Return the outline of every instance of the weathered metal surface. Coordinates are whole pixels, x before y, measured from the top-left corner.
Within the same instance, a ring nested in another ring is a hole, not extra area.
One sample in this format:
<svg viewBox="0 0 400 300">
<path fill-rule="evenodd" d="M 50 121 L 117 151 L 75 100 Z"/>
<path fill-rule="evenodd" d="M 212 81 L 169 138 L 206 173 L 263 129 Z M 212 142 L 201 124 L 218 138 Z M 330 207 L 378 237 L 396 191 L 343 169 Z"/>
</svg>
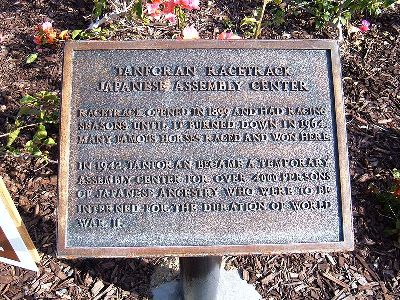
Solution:
<svg viewBox="0 0 400 300">
<path fill-rule="evenodd" d="M 347 151 L 338 49 L 334 41 L 169 41 L 101 42 L 70 42 L 65 46 L 60 141 L 58 254 L 67 257 L 92 256 L 99 257 L 169 255 L 191 256 L 197 255 L 350 250 L 353 244 Z"/>
<path fill-rule="evenodd" d="M 180 258 L 180 277 L 182 290 L 183 300 L 216 300 L 217 298 L 218 288 L 220 280 L 222 257 L 214 256 L 209 256 L 205 257 L 184 257 Z"/>
</svg>

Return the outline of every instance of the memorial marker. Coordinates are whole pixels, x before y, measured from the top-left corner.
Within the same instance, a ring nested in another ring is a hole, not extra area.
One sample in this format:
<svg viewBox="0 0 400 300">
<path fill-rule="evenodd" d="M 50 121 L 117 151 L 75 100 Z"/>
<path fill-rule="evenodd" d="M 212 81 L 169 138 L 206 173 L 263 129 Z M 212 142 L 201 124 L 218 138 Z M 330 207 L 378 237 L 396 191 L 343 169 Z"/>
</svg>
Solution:
<svg viewBox="0 0 400 300">
<path fill-rule="evenodd" d="M 66 43 L 64 54 L 63 87 L 61 115 L 58 229 L 58 255 L 65 257 L 97 257 L 171 255 L 184 256 L 352 250 L 353 240 L 347 150 L 338 49 L 336 42 L 315 40 L 300 41 L 203 41 L 70 42 Z"/>
<path fill-rule="evenodd" d="M 27 231 L 17 210 L 5 185 L 1 177 L 0 178 L 0 216 L 1 214 L 0 223 L 0 262 L 6 263 L 34 271 L 38 270 L 35 262 L 39 262 L 40 258 L 35 247 L 34 246 Z"/>
</svg>

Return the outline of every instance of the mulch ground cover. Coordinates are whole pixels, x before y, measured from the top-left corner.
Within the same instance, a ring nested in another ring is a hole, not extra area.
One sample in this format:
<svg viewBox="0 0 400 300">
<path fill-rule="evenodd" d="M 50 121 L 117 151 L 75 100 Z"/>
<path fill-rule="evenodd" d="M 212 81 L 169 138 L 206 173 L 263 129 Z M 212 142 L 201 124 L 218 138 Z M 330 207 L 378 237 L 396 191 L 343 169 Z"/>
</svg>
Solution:
<svg viewBox="0 0 400 300">
<path fill-rule="evenodd" d="M 400 250 L 398 242 L 384 234 L 390 220 L 370 191 L 371 183 L 382 189 L 388 189 L 391 181 L 391 170 L 400 166 L 400 8 L 390 10 L 371 20 L 371 30 L 366 33 L 346 33 L 341 48 L 343 81 L 346 111 L 356 250 L 348 253 L 316 253 L 283 255 L 224 257 L 226 268 L 238 268 L 245 280 L 254 285 L 264 299 L 400 299 Z M 0 263 L 0 299 L 150 299 L 151 279 L 165 263 L 165 258 L 60 260 L 56 258 L 56 244 L 57 154 L 55 150 L 50 155 L 51 162 L 45 166 L 29 156 L 15 157 L 4 155 L 0 157 L 0 172 L 42 257 L 38 273 L 25 270 Z M 0 136 L 7 132 L 9 123 L 13 123 L 19 107 L 19 99 L 26 93 L 32 94 L 44 90 L 60 93 L 61 88 L 62 46 L 42 47 L 38 61 L 30 65 L 25 64 L 26 57 L 37 50 L 32 40 L 35 25 L 50 20 L 57 29 L 80 29 L 89 27 L 92 1 L 74 1 L 36 0 L 30 1 L 0 0 Z M 201 1 L 202 9 L 188 14 L 188 21 L 198 29 L 202 38 L 213 38 L 224 29 L 227 19 L 240 34 L 240 20 L 262 4 L 255 1 L 216 1 Z M 337 38 L 333 29 L 317 31 L 307 15 L 288 18 L 285 25 L 263 27 L 261 39 L 282 39 Z M 140 39 L 167 39 L 178 33 L 176 28 L 158 24 L 146 26 L 130 26 L 126 23 L 111 33 L 109 40 Z M 27 139 L 32 132 L 26 131 Z"/>
</svg>

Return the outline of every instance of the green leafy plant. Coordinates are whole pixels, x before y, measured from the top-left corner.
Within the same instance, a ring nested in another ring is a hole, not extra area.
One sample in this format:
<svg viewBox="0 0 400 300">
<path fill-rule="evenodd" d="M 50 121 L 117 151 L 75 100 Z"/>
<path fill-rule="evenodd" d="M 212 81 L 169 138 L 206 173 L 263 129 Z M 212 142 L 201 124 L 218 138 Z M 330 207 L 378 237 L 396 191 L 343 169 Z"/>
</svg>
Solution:
<svg viewBox="0 0 400 300">
<path fill-rule="evenodd" d="M 385 234 L 394 237 L 400 245 L 400 170 L 394 169 L 392 172 L 393 176 L 393 180 L 389 191 L 381 191 L 374 186 L 375 185 L 370 185 L 370 191 L 374 194 L 376 198 L 382 205 L 384 213 L 387 217 L 389 221 L 389 226 L 385 230 Z"/>
<path fill-rule="evenodd" d="M 98 27 L 91 29 L 83 30 L 79 29 L 77 30 L 73 30 L 71 33 L 71 39 L 74 40 L 107 40 L 110 36 L 115 29 L 116 31 L 116 25 L 111 24 L 106 27 Z"/>
<path fill-rule="evenodd" d="M 256 39 L 260 36 L 262 27 L 262 22 L 264 17 L 267 4 L 271 3 L 273 1 L 271 0 L 263 0 L 263 5 L 261 11 L 258 15 L 258 20 L 256 24 L 256 29 L 254 38 Z"/>
<path fill-rule="evenodd" d="M 133 10 L 132 10 L 130 15 L 130 19 L 134 19 L 136 17 L 141 20 L 144 21 L 148 22 L 149 20 L 144 14 L 143 5 L 142 1 L 138 0 L 135 5 Z"/>
<path fill-rule="evenodd" d="M 177 24 L 178 28 L 182 30 L 186 25 L 186 15 L 182 8 L 180 6 L 176 6 L 174 10 L 176 16 Z"/>
<path fill-rule="evenodd" d="M 258 21 L 257 20 L 255 17 L 244 17 L 241 21 L 240 25 L 241 29 L 243 32 L 245 37 L 254 37 L 256 33 L 257 29 L 257 25 Z"/>
<path fill-rule="evenodd" d="M 316 28 L 319 29 L 321 28 L 328 22 L 336 23 L 337 19 L 340 15 L 340 1 L 328 0 L 317 0 L 309 1 L 299 0 L 295 0 L 296 6 L 297 4 L 297 9 L 304 10 L 313 15 L 315 23 Z M 345 23 L 347 18 L 343 18 L 341 23 Z"/>
<path fill-rule="evenodd" d="M 270 12 L 272 16 L 271 24 L 277 26 L 279 26 L 285 23 L 285 19 L 286 15 L 285 9 L 283 7 L 277 6 L 279 7 L 272 8 Z"/>
<path fill-rule="evenodd" d="M 368 14 L 372 16 L 376 16 L 380 14 L 383 9 L 388 7 L 396 2 L 396 0 L 387 0 L 383 1 L 377 0 L 343 0 L 339 1 L 331 0 L 314 0 L 310 1 L 298 0 L 293 0 L 294 4 L 300 9 L 304 10 L 312 14 L 315 19 L 315 24 L 317 28 L 321 28 L 328 23 L 347 25 L 353 17 Z"/>
<path fill-rule="evenodd" d="M 229 16 L 224 16 L 222 19 L 223 24 L 224 28 L 230 30 L 234 30 L 234 29 L 236 25 L 234 21 L 229 18 Z"/>
<path fill-rule="evenodd" d="M 26 60 L 26 64 L 30 64 L 36 61 L 38 57 L 38 53 L 33 53 L 29 55 L 28 56 Z"/>
<path fill-rule="evenodd" d="M 263 0 L 263 4 L 261 9 L 256 10 L 254 14 L 256 16 L 252 17 L 247 17 L 243 18 L 240 25 L 245 34 L 246 38 L 251 36 L 256 39 L 260 36 L 262 27 L 262 22 L 264 18 L 266 7 L 268 3 L 272 2 L 272 0 Z"/>
<path fill-rule="evenodd" d="M 148 21 L 144 14 L 143 4 L 143 0 L 94 0 L 93 15 L 95 17 L 88 29 L 96 29 L 106 24 L 110 24 L 116 21 L 127 20 L 142 20 L 144 23 Z"/>
<path fill-rule="evenodd" d="M 240 26 L 246 37 L 251 37 L 256 39 L 260 37 L 261 31 L 263 25 L 272 25 L 279 26 L 285 23 L 285 19 L 287 14 L 299 15 L 304 12 L 311 14 L 313 22 L 318 30 L 327 25 L 337 26 L 339 33 L 339 39 L 342 39 L 342 26 L 348 26 L 354 18 L 360 19 L 366 15 L 371 16 L 376 16 L 380 14 L 383 9 L 398 3 L 398 0 L 316 0 L 263 0 L 262 6 L 254 12 L 254 16 L 247 16 L 241 20 Z M 265 14 L 269 16 L 268 21 L 264 22 Z"/>
<path fill-rule="evenodd" d="M 49 154 L 48 149 L 56 144 L 55 139 L 49 135 L 48 126 L 52 124 L 58 124 L 59 120 L 58 105 L 59 107 L 59 97 L 55 94 L 47 91 L 43 91 L 32 95 L 26 95 L 19 100 L 21 105 L 14 123 L 11 127 L 8 133 L 2 136 L 7 136 L 7 141 L 4 148 L 9 153 L 17 155 L 25 152 L 39 158 L 47 159 Z M 14 144 L 19 137 L 21 137 L 21 133 L 34 128 L 34 133 L 31 139 L 26 142 L 22 150 L 15 148 Z"/>
<path fill-rule="evenodd" d="M 93 0 L 94 4 L 93 9 L 93 15 L 98 18 L 103 15 L 107 7 L 107 0 Z"/>
<path fill-rule="evenodd" d="M 242 30 L 243 30 L 246 37 L 252 37 L 256 39 L 260 37 L 263 23 L 267 9 L 267 5 L 272 5 L 268 10 L 271 16 L 271 20 L 270 20 L 269 24 L 277 25 L 279 26 L 285 22 L 285 6 L 282 0 L 263 0 L 263 4 L 261 8 L 257 9 L 254 14 L 254 17 L 247 17 L 243 18 L 240 25 Z"/>
<path fill-rule="evenodd" d="M 71 33 L 71 38 L 72 40 L 79 39 L 79 37 L 81 34 L 83 30 L 77 29 L 78 30 L 73 30 Z"/>
</svg>

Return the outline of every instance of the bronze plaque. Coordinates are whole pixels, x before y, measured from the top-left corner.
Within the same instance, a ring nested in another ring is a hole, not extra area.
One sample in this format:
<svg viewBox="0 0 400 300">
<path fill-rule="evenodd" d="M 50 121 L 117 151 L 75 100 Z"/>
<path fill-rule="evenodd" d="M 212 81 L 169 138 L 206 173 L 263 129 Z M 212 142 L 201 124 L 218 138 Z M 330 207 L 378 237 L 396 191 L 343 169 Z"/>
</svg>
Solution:
<svg viewBox="0 0 400 300">
<path fill-rule="evenodd" d="M 98 257 L 176 255 L 183 256 L 349 250 L 353 248 L 353 239 L 344 110 L 337 42 L 316 40 L 300 41 L 204 41 L 67 42 L 64 52 L 63 87 L 61 114 L 58 229 L 58 255 L 66 257 Z"/>
</svg>

